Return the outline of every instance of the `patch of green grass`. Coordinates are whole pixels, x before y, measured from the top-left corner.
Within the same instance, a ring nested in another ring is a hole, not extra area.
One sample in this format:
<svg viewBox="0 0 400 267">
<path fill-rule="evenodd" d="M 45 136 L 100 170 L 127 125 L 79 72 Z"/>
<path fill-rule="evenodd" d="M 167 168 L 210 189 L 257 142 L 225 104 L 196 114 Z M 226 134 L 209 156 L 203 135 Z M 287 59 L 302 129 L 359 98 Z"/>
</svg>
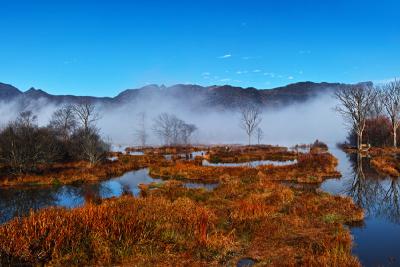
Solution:
<svg viewBox="0 0 400 267">
<path fill-rule="evenodd" d="M 325 215 L 322 218 L 324 222 L 331 223 L 336 223 L 341 221 L 342 220 L 342 216 L 339 215 L 334 213 L 329 213 Z"/>
</svg>

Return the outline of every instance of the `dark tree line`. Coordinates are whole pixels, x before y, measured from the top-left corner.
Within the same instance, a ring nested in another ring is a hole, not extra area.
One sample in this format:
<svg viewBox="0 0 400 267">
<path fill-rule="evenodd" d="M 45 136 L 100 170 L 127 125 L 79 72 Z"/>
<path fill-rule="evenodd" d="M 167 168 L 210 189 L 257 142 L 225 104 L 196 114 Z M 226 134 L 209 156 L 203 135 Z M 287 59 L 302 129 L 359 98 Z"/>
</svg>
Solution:
<svg viewBox="0 0 400 267">
<path fill-rule="evenodd" d="M 83 102 L 75 105 L 66 105 L 54 112 L 48 125 L 44 127 L 38 126 L 37 117 L 30 111 L 22 112 L 16 120 L 11 122 L 4 128 L 0 132 L 0 163 L 4 166 L 8 167 L 13 173 L 35 172 L 40 164 L 49 164 L 57 162 L 62 162 L 82 160 L 95 164 L 105 159 L 106 153 L 109 149 L 109 145 L 103 141 L 96 126 L 96 121 L 100 118 L 94 105 L 87 102 Z"/>
</svg>

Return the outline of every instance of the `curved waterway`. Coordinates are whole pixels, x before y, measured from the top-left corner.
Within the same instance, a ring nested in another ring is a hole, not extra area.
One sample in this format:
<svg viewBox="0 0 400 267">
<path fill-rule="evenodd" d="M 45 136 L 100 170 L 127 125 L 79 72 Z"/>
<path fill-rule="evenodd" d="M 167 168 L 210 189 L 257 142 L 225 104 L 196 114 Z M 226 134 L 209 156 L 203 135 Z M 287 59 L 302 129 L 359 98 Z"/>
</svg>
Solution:
<svg viewBox="0 0 400 267">
<path fill-rule="evenodd" d="M 330 150 L 339 160 L 338 170 L 342 173 L 342 178 L 338 179 L 329 179 L 321 184 L 321 189 L 332 194 L 352 197 L 355 203 L 363 208 L 366 216 L 362 226 L 354 226 L 350 228 L 354 239 L 354 243 L 353 253 L 358 256 L 363 266 L 400 266 L 400 248 L 399 244 L 400 236 L 400 180 L 378 174 L 369 164 L 369 158 L 357 156 L 357 154 L 347 154 L 337 148 L 330 148 Z"/>
</svg>

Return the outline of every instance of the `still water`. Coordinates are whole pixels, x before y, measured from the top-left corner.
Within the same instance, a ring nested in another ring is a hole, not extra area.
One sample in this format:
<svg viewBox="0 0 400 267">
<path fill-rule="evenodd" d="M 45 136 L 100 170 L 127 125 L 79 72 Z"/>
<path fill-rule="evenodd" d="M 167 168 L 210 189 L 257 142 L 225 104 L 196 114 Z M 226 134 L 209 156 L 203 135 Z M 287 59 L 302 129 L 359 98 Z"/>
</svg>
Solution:
<svg viewBox="0 0 400 267">
<path fill-rule="evenodd" d="M 364 208 L 366 217 L 362 226 L 352 227 L 351 231 L 354 238 L 354 244 L 353 253 L 358 256 L 364 266 L 400 266 L 400 180 L 380 175 L 370 166 L 368 157 L 360 158 L 355 154 L 349 155 L 336 148 L 329 149 L 339 160 L 339 169 L 343 176 L 339 179 L 330 179 L 325 181 L 321 186 L 322 189 L 333 194 L 348 196 L 352 197 L 355 203 Z"/>
<path fill-rule="evenodd" d="M 207 160 L 203 160 L 202 163 L 203 166 L 225 167 L 255 167 L 263 165 L 283 166 L 296 164 L 297 160 L 278 161 L 268 160 L 262 160 L 246 162 L 236 163 L 211 163 Z"/>
<path fill-rule="evenodd" d="M 98 183 L 78 185 L 79 186 L 67 185 L 56 187 L 38 187 L 16 188 L 0 188 L 0 223 L 3 223 L 17 216 L 22 216 L 27 214 L 31 210 L 37 210 L 41 208 L 52 206 L 58 206 L 70 208 L 76 207 L 84 204 L 86 200 L 96 198 L 106 198 L 115 196 L 119 196 L 125 193 L 131 193 L 138 196 L 140 190 L 138 187 L 139 184 L 145 184 L 153 182 L 160 182 L 163 180 L 151 178 L 148 174 L 148 169 L 142 169 L 140 170 L 128 172 L 120 177 Z"/>
<path fill-rule="evenodd" d="M 89 184 L 84 184 L 75 186 L 71 185 L 65 185 L 57 187 L 51 186 L 39 187 L 11 188 L 0 188 L 0 224 L 4 223 L 13 218 L 19 216 L 23 216 L 29 213 L 30 210 L 36 210 L 51 206 L 57 206 L 69 208 L 80 206 L 90 199 L 97 199 L 115 197 L 128 193 L 136 196 L 140 193 L 139 184 L 148 184 L 153 182 L 162 183 L 164 180 L 151 178 L 148 168 L 125 173 L 120 177 L 97 183 Z M 218 186 L 218 184 L 189 183 L 184 183 L 183 186 L 195 189 L 202 188 L 206 190 L 212 190 Z"/>
</svg>

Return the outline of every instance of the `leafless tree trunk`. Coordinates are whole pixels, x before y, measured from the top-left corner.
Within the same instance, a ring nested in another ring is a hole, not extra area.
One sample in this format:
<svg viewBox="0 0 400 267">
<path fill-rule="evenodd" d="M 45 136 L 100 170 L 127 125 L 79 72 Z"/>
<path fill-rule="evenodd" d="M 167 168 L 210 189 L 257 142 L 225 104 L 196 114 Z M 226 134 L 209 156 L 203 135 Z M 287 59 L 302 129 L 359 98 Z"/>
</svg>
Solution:
<svg viewBox="0 0 400 267">
<path fill-rule="evenodd" d="M 197 127 L 193 124 L 191 124 L 183 123 L 181 130 L 180 129 L 182 137 L 181 138 L 184 145 L 189 145 L 191 141 L 191 137 L 193 134 L 197 129 Z"/>
<path fill-rule="evenodd" d="M 400 81 L 396 80 L 387 84 L 382 87 L 382 97 L 381 97 L 384 108 L 391 122 L 392 131 L 393 137 L 393 146 L 397 148 L 397 131 L 400 125 Z"/>
<path fill-rule="evenodd" d="M 253 105 L 248 105 L 240 109 L 241 114 L 241 118 L 240 123 L 241 128 L 245 130 L 245 131 L 248 136 L 248 142 L 250 146 L 251 144 L 251 137 L 256 129 L 259 125 L 260 124 L 262 119 L 261 116 L 261 112 L 259 108 L 257 106 Z"/>
<path fill-rule="evenodd" d="M 159 115 L 154 119 L 153 128 L 154 133 L 160 137 L 163 140 L 164 144 L 169 145 L 172 143 L 172 125 L 171 120 L 172 120 L 171 116 L 174 116 L 167 113 L 163 113 Z"/>
<path fill-rule="evenodd" d="M 96 109 L 95 105 L 91 103 L 88 101 L 83 101 L 79 103 L 74 105 L 73 106 L 72 108 L 75 114 L 75 115 L 80 123 L 82 128 L 86 131 L 88 131 L 91 126 L 97 121 L 100 119 L 100 116 Z"/>
<path fill-rule="evenodd" d="M 148 134 L 147 135 L 146 120 L 146 113 L 144 112 L 140 112 L 138 115 L 139 120 L 138 127 L 138 128 L 135 133 L 137 139 L 141 145 L 143 147 L 147 146 L 146 145 Z"/>
<path fill-rule="evenodd" d="M 77 123 L 75 115 L 73 106 L 71 105 L 66 105 L 64 106 L 53 113 L 51 120 L 49 124 L 49 127 L 53 129 L 59 134 L 61 135 L 61 140 L 62 138 L 63 142 L 67 142 L 70 137 L 74 131 L 76 127 Z"/>
<path fill-rule="evenodd" d="M 345 119 L 348 124 L 354 129 L 357 135 L 357 149 L 360 150 L 362 145 L 363 132 L 364 132 L 366 121 L 377 98 L 377 91 L 372 85 L 368 84 L 360 84 L 350 87 L 344 87 L 340 89 L 335 92 L 335 96 L 339 101 L 336 111 L 342 115 Z"/>
<path fill-rule="evenodd" d="M 262 138 L 263 140 L 264 134 L 263 130 L 259 127 L 258 127 L 256 132 L 257 136 L 257 141 L 259 146 L 261 143 Z"/>
<path fill-rule="evenodd" d="M 189 144 L 191 136 L 197 129 L 196 125 L 186 123 L 186 122 L 176 117 L 175 115 L 166 113 L 162 113 L 154 120 L 153 129 L 154 133 L 160 137 L 164 142 L 165 145 L 177 145 L 182 144 L 186 145 Z"/>
</svg>

